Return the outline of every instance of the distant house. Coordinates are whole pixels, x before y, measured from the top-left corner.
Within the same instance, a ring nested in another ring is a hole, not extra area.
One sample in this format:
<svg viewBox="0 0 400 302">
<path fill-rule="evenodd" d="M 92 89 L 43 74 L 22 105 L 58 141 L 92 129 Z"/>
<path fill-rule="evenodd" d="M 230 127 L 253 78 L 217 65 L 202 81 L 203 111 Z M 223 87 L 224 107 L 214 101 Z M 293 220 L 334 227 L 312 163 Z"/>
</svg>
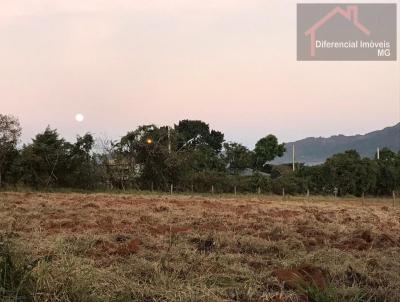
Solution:
<svg viewBox="0 0 400 302">
<path fill-rule="evenodd" d="M 256 171 L 250 168 L 246 168 L 239 172 L 240 177 L 241 176 L 254 176 L 256 174 L 266 177 L 270 177 L 270 174 L 258 171 Z"/>
</svg>

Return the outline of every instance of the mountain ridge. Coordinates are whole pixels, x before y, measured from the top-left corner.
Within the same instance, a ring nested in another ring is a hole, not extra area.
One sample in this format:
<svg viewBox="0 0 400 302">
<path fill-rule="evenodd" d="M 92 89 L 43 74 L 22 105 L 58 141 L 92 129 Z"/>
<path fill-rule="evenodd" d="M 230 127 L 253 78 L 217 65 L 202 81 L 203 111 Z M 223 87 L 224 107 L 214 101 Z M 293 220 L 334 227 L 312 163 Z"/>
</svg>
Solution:
<svg viewBox="0 0 400 302">
<path fill-rule="evenodd" d="M 387 127 L 380 130 L 376 130 L 363 135 L 359 134 L 348 136 L 342 134 L 334 135 L 327 137 L 309 137 L 292 142 L 285 143 L 286 151 L 282 157 L 278 158 L 271 162 L 273 164 L 292 163 L 292 146 L 295 145 L 295 161 L 304 163 L 308 165 L 312 165 L 321 163 L 334 154 L 343 152 L 350 149 L 354 149 L 359 152 L 362 157 L 373 157 L 375 154 L 378 148 L 386 147 L 396 152 L 400 151 L 400 122 L 395 125 Z"/>
</svg>

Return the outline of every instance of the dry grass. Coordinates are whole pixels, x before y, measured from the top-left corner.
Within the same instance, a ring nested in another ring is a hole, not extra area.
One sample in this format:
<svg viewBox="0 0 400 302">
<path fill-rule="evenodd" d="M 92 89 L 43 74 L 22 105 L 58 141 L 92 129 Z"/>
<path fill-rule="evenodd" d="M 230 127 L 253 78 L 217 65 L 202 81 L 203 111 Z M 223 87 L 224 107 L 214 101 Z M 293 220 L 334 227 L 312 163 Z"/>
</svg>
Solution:
<svg viewBox="0 0 400 302">
<path fill-rule="evenodd" d="M 266 196 L 223 197 L 134 195 L 79 194 L 0 193 L 0 301 L 135 301 L 400 301 L 400 206 L 394 209 L 390 200 L 367 199 L 365 206 L 357 199 L 339 200 L 314 198 L 310 201 L 292 197 L 284 202 L 280 197 Z M 285 280 L 288 275 L 295 275 L 301 282 L 289 278 Z M 307 276 L 299 277 L 304 270 Z"/>
</svg>

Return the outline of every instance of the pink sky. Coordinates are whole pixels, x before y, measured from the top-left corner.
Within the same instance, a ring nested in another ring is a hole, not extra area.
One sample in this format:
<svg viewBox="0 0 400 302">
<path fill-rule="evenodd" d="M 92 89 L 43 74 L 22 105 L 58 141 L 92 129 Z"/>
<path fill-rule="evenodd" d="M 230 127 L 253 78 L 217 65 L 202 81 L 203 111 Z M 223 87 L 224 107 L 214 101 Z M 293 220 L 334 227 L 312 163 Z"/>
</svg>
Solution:
<svg viewBox="0 0 400 302">
<path fill-rule="evenodd" d="M 289 141 L 310 136 L 326 136 L 339 133 L 350 134 L 363 133 L 396 124 L 400 119 L 400 62 L 296 62 L 296 0 L 204 0 L 200 1 L 178 0 L 84 0 L 1 0 L 0 8 L 0 112 L 18 116 L 24 129 L 24 142 L 50 124 L 68 139 L 86 132 L 117 138 L 141 124 L 151 123 L 171 125 L 181 119 L 201 119 L 226 134 L 226 138 L 252 146 L 257 139 L 269 133 L 274 133 L 280 140 Z M 73 117 L 79 112 L 85 115 L 84 123 L 77 123 Z"/>
</svg>

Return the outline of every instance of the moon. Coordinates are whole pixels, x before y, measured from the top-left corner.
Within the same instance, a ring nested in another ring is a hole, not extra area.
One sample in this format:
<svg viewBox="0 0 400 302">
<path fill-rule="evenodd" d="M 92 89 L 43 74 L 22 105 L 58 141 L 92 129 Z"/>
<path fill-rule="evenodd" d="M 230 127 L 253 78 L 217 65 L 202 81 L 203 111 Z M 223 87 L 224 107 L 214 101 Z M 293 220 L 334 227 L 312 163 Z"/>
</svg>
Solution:
<svg viewBox="0 0 400 302">
<path fill-rule="evenodd" d="M 80 123 L 81 122 L 85 121 L 84 120 L 84 115 L 80 113 L 79 113 L 75 115 L 75 120 Z"/>
</svg>

